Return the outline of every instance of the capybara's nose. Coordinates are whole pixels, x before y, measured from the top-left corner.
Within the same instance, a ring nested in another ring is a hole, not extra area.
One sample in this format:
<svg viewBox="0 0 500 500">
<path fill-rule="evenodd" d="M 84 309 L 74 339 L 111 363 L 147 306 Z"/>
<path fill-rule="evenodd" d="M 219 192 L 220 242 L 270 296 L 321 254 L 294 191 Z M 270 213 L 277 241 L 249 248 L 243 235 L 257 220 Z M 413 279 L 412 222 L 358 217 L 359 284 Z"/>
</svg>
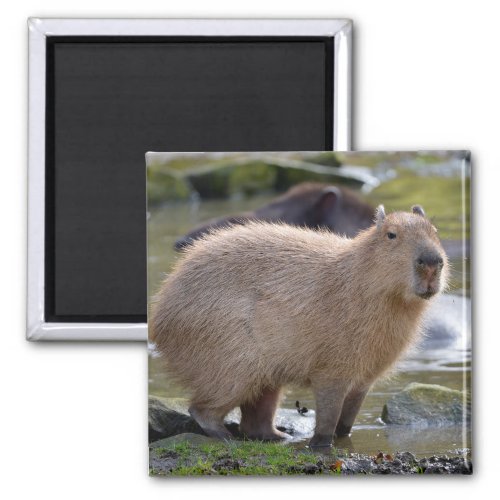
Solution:
<svg viewBox="0 0 500 500">
<path fill-rule="evenodd" d="M 422 254 L 417 258 L 416 262 L 417 266 L 424 268 L 424 267 L 433 268 L 441 268 L 444 262 L 442 257 L 436 253 L 427 252 Z"/>
</svg>

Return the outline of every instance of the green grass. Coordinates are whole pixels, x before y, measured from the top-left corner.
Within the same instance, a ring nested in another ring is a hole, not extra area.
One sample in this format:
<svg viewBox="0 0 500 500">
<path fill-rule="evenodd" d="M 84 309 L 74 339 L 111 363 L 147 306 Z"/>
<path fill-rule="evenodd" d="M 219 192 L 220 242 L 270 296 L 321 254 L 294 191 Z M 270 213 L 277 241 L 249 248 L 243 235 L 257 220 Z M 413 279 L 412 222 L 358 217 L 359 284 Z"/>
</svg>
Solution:
<svg viewBox="0 0 500 500">
<path fill-rule="evenodd" d="M 324 461 L 325 457 L 314 453 L 296 449 L 285 444 L 256 441 L 237 441 L 239 442 L 211 443 L 196 445 L 186 442 L 174 444 L 167 448 L 157 448 L 152 451 L 159 458 L 168 454 L 176 456 L 176 464 L 169 475 L 181 476 L 212 475 L 294 475 L 306 473 L 306 469 L 317 466 L 319 461 Z M 331 474 L 339 474 L 340 470 L 329 469 L 330 460 L 333 465 L 337 459 L 337 451 L 333 450 L 328 457 L 327 467 L 321 467 Z M 150 473 L 155 474 L 162 473 L 152 469 Z M 315 471 L 319 473 L 319 466 Z"/>
</svg>

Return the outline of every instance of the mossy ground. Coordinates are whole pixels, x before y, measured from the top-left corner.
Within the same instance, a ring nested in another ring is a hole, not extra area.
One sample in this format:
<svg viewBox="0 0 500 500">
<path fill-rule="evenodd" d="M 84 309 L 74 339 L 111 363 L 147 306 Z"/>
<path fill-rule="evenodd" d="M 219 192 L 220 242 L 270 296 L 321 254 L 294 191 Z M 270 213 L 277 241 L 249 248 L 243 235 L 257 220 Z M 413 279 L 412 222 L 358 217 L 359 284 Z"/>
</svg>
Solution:
<svg viewBox="0 0 500 500">
<path fill-rule="evenodd" d="M 325 473 L 334 474 L 340 474 L 340 466 L 338 461 L 339 453 L 335 449 L 327 456 L 293 448 L 279 443 L 269 443 L 257 441 L 240 441 L 224 443 L 211 443 L 196 445 L 186 442 L 173 444 L 165 448 L 155 448 L 151 452 L 156 459 L 169 458 L 172 466 L 170 470 L 158 470 L 151 461 L 150 473 L 156 475 L 193 476 L 193 475 L 288 475 Z"/>
</svg>

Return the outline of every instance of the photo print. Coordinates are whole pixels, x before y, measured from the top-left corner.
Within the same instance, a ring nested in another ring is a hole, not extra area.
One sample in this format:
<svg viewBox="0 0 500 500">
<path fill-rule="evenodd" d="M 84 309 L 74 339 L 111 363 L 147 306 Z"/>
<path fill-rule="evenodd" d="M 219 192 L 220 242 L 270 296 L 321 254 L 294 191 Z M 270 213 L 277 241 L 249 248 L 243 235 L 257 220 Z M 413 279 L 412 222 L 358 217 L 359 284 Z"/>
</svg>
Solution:
<svg viewBox="0 0 500 500">
<path fill-rule="evenodd" d="M 150 474 L 156 476 L 225 475 L 472 474 L 471 418 L 470 225 L 470 154 L 465 151 L 398 152 L 147 153 L 147 191 Z"/>
</svg>

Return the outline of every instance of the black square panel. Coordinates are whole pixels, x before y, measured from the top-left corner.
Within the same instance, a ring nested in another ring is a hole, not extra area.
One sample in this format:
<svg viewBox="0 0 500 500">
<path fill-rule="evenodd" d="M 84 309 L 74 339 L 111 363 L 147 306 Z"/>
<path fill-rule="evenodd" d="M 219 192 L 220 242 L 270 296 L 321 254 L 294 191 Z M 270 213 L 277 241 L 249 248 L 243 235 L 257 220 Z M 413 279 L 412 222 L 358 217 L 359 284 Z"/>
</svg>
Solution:
<svg viewBox="0 0 500 500">
<path fill-rule="evenodd" d="M 212 151 L 316 151 L 333 149 L 333 38 L 249 37 L 92 37 L 47 37 L 46 136 L 45 319 L 52 322 L 146 322 L 146 237 L 145 152 L 150 150 L 179 152 Z"/>
</svg>

